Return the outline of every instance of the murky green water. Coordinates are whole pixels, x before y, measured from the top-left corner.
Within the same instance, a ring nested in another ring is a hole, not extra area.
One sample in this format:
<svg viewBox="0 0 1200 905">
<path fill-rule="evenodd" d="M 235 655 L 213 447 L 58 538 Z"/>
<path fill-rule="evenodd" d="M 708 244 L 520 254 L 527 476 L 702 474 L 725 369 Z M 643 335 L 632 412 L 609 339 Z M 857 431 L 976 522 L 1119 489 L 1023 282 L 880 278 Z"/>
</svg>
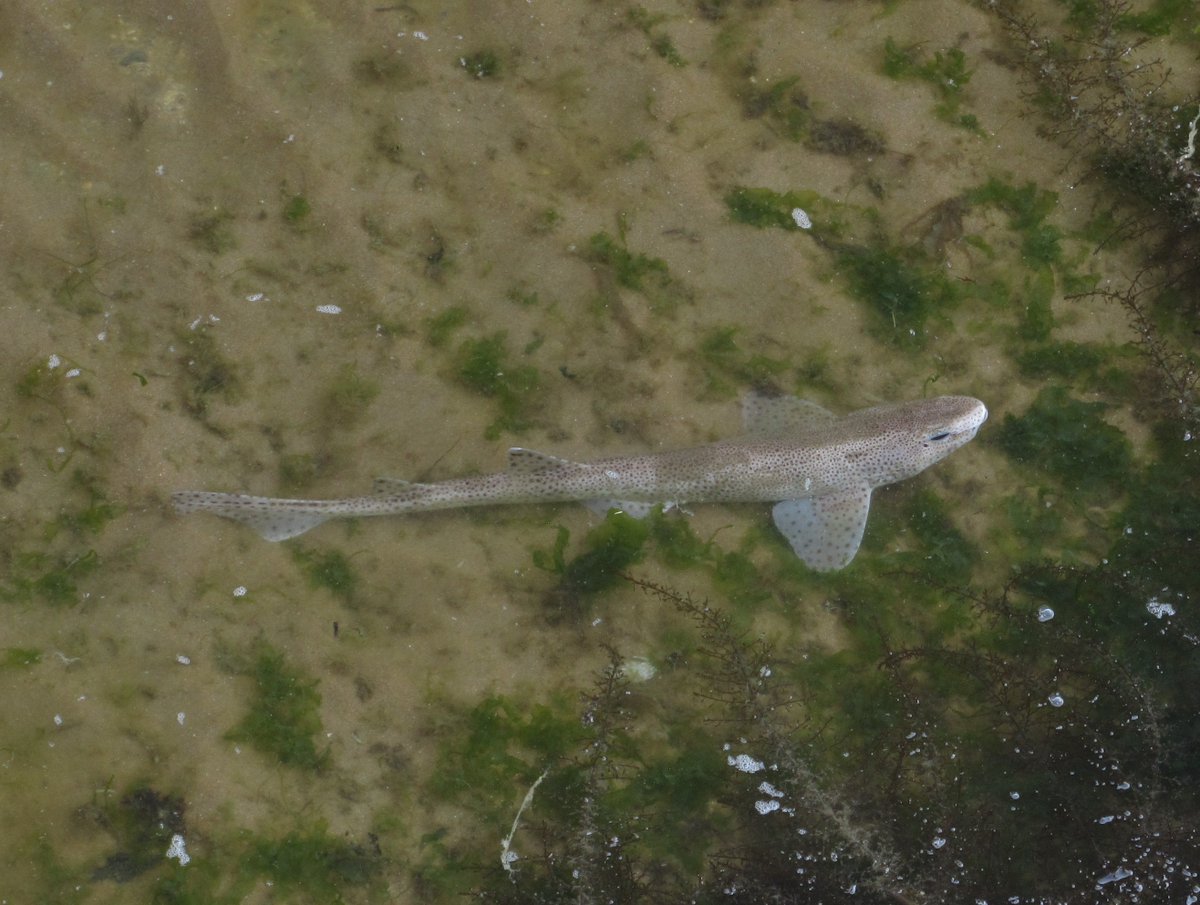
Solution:
<svg viewBox="0 0 1200 905">
<path fill-rule="evenodd" d="M 0 11 L 0 836 L 0 901 L 14 902 L 488 901 L 1183 902 L 1196 895 L 1197 526 L 1194 246 L 1188 138 L 1200 21 L 1161 2 L 1115 24 L 1108 47 L 1151 37 L 1110 82 L 1068 42 L 1048 43 L 1058 81 L 1028 81 L 1029 47 L 995 13 L 964 2 L 564 3 L 64 5 L 17 1 Z M 752 386 L 798 393 L 836 411 L 948 392 L 980 397 L 993 413 L 978 439 L 928 474 L 877 494 L 863 549 L 847 571 L 821 577 L 800 566 L 760 506 L 696 506 L 694 514 L 598 522 L 579 506 L 520 507 L 335 524 L 277 546 L 230 522 L 169 512 L 171 490 L 206 489 L 297 496 L 359 495 L 377 474 L 424 480 L 499 469 L 510 444 L 577 458 L 706 443 L 737 431 L 737 395 Z M 1022 6 L 1041 34 L 1104 34 L 1103 4 Z M 1166 59 L 1171 81 L 1147 97 L 1129 62 Z"/>
</svg>

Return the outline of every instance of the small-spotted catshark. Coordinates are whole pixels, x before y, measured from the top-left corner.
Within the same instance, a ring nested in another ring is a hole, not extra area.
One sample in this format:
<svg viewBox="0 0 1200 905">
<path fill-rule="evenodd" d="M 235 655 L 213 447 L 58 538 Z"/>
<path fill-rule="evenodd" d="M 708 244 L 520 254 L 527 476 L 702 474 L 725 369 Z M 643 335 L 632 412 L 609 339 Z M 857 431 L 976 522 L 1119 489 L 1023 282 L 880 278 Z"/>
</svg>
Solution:
<svg viewBox="0 0 1200 905">
<path fill-rule="evenodd" d="M 740 436 L 705 446 L 641 455 L 616 456 L 581 463 L 521 448 L 509 449 L 507 470 L 494 474 L 422 484 L 387 478 L 378 478 L 372 495 L 332 500 L 281 499 L 228 493 L 185 491 L 172 494 L 177 512 L 207 511 L 245 523 L 270 541 L 295 537 L 331 518 L 374 516 L 469 506 L 579 500 L 602 513 L 613 507 L 642 518 L 658 503 L 774 502 L 773 521 L 800 558 L 814 570 L 831 571 L 847 566 L 860 547 L 873 489 L 916 475 L 971 440 L 987 417 L 985 404 L 971 397 L 953 396 L 868 408 L 839 418 L 814 403 L 793 397 L 750 394 L 741 403 L 745 432 Z"/>
</svg>

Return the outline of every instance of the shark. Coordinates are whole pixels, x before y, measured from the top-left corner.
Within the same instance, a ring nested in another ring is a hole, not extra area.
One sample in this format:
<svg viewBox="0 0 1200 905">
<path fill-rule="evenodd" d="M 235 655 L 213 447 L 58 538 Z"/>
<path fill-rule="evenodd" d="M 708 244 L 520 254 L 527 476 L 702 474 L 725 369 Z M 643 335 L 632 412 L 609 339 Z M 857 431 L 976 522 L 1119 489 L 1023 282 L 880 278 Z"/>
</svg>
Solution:
<svg viewBox="0 0 1200 905">
<path fill-rule="evenodd" d="M 509 448 L 505 471 L 426 483 L 378 477 L 369 495 L 337 499 L 288 499 L 208 491 L 178 491 L 171 495 L 177 513 L 208 512 L 243 523 L 271 542 L 295 537 L 332 518 L 378 516 L 473 506 L 580 501 L 602 514 L 614 508 L 641 519 L 659 504 L 771 502 L 773 522 L 799 558 L 813 570 L 825 572 L 845 568 L 856 555 L 865 531 L 873 490 L 919 474 L 971 440 L 989 415 L 983 402 L 969 396 L 947 396 L 869 407 L 839 417 L 810 401 L 793 396 L 750 393 L 742 398 L 743 433 L 712 444 L 675 450 L 575 461 L 525 448 Z"/>
</svg>

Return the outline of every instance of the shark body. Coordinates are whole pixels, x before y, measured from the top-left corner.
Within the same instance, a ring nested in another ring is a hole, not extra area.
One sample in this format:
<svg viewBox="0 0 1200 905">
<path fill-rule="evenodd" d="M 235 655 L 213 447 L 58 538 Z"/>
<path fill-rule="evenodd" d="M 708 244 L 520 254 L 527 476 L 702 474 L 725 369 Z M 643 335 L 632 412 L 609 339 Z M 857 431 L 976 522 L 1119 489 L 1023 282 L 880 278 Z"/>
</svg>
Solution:
<svg viewBox="0 0 1200 905">
<path fill-rule="evenodd" d="M 522 448 L 509 449 L 507 471 L 424 484 L 380 477 L 371 495 L 331 500 L 282 499 L 227 493 L 183 491 L 171 495 L 177 513 L 206 511 L 245 523 L 271 542 L 297 536 L 331 518 L 375 516 L 479 505 L 579 501 L 602 513 L 614 507 L 640 518 L 661 503 L 774 502 L 773 521 L 803 562 L 817 571 L 835 571 L 850 563 L 860 546 L 874 489 L 915 475 L 971 440 L 987 417 L 985 404 L 971 397 L 951 396 L 868 408 L 839 417 L 810 402 L 789 396 L 773 397 L 751 394 L 742 399 L 744 434 L 718 443 L 679 450 L 576 462 Z"/>
</svg>

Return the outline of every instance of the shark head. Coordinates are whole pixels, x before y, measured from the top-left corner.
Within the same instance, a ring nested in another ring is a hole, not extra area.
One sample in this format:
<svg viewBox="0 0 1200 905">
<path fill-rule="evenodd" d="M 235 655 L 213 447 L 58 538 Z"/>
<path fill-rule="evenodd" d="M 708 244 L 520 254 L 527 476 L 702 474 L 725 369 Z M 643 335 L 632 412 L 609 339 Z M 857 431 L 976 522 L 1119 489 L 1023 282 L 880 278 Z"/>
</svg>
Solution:
<svg viewBox="0 0 1200 905">
<path fill-rule="evenodd" d="M 864 450 L 859 464 L 868 472 L 871 486 L 879 486 L 908 478 L 936 463 L 971 440 L 988 416 L 987 407 L 978 399 L 964 396 L 944 396 L 930 399 L 869 409 L 851 416 L 862 418 L 874 439 Z"/>
</svg>

